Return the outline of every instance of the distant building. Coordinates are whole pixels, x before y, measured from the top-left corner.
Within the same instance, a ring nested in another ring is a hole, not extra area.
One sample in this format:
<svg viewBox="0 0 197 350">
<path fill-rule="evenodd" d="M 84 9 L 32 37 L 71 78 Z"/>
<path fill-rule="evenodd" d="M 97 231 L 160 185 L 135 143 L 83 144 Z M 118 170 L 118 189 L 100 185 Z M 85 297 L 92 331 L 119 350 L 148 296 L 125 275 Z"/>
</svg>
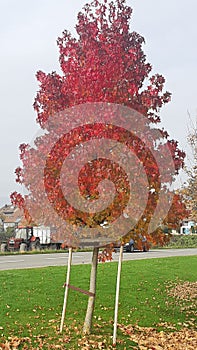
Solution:
<svg viewBox="0 0 197 350">
<path fill-rule="evenodd" d="M 184 219 L 186 220 L 183 220 L 181 225 L 180 228 L 180 234 L 193 234 L 197 233 L 196 230 L 196 223 L 193 221 L 188 219 Z"/>
<path fill-rule="evenodd" d="M 5 232 L 7 228 L 11 227 L 16 228 L 21 220 L 23 216 L 23 211 L 17 207 L 16 207 L 12 205 L 5 205 L 1 208 L 0 209 L 0 223 L 2 227 L 2 228 Z"/>
</svg>

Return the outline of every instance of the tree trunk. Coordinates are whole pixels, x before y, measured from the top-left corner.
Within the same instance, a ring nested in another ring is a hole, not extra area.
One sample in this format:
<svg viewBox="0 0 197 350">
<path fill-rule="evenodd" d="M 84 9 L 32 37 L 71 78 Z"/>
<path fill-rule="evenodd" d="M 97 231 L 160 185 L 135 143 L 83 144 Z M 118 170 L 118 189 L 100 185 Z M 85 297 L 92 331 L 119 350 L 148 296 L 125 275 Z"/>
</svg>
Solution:
<svg viewBox="0 0 197 350">
<path fill-rule="evenodd" d="M 99 248 L 95 247 L 93 251 L 92 262 L 91 272 L 90 279 L 90 286 L 89 291 L 91 294 L 89 297 L 88 303 L 85 320 L 84 322 L 83 331 L 84 334 L 90 334 L 92 325 L 92 321 L 94 309 L 96 292 L 96 282 L 97 272 L 98 260 L 98 256 Z"/>
</svg>

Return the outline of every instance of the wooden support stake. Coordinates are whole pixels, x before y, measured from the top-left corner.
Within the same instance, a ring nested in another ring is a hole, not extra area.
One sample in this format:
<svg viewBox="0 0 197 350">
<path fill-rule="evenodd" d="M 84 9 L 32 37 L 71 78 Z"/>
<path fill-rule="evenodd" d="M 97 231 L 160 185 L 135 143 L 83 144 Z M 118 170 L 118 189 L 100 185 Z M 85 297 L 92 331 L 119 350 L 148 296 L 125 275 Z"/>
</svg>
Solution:
<svg viewBox="0 0 197 350">
<path fill-rule="evenodd" d="M 66 307 L 67 303 L 68 295 L 69 286 L 70 278 L 70 274 L 72 258 L 72 248 L 69 248 L 68 265 L 67 270 L 67 274 L 65 288 L 64 300 L 62 313 L 60 329 L 60 333 L 62 333 L 64 320 L 65 318 Z"/>
<path fill-rule="evenodd" d="M 121 245 L 120 250 L 119 260 L 118 267 L 117 279 L 116 290 L 115 308 L 114 317 L 114 322 L 113 339 L 113 346 L 117 345 L 116 344 L 117 335 L 117 331 L 118 313 L 118 306 L 119 300 L 120 282 L 121 270 L 123 255 L 123 245 Z"/>
</svg>

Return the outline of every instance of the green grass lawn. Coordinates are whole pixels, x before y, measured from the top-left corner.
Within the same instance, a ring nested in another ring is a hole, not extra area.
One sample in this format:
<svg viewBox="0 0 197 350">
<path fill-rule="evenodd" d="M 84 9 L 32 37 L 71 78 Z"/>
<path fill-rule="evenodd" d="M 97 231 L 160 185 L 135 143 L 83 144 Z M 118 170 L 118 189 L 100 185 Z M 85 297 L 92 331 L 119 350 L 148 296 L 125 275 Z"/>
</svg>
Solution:
<svg viewBox="0 0 197 350">
<path fill-rule="evenodd" d="M 25 337 L 18 349 L 34 349 L 41 344 L 43 349 L 48 349 L 48 343 L 60 348 L 64 344 L 63 349 L 79 349 L 78 343 L 82 337 L 81 331 L 87 304 L 87 296 L 73 290 L 69 291 L 68 305 L 65 322 L 64 332 L 61 336 L 58 331 L 60 323 L 64 291 L 63 285 L 65 280 L 66 267 L 50 267 L 48 268 L 0 271 L 0 342 L 4 342 L 9 337 L 17 336 L 21 338 Z M 179 329 L 185 324 L 194 326 L 194 304 L 189 310 L 181 306 L 180 302 L 169 296 L 167 292 L 173 285 L 182 281 L 188 281 L 193 282 L 197 280 L 197 256 L 190 257 L 179 257 L 132 261 L 123 262 L 121 280 L 119 311 L 119 323 L 126 325 L 130 324 L 161 329 L 161 324 L 168 323 Z M 93 326 L 92 334 L 89 338 L 93 342 L 95 338 L 103 344 L 101 349 L 110 349 L 113 322 L 117 263 L 111 263 L 99 264 L 98 269 L 97 292 Z M 90 265 L 72 266 L 70 284 L 88 290 L 89 284 Z M 119 329 L 117 349 L 134 349 L 134 344 Z"/>
</svg>

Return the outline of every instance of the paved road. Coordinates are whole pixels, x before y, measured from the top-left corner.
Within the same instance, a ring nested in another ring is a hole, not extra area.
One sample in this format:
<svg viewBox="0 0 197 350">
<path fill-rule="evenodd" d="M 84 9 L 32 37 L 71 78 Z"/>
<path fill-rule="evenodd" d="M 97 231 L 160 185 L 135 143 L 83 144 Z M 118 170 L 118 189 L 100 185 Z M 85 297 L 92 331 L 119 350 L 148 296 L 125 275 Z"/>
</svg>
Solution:
<svg viewBox="0 0 197 350">
<path fill-rule="evenodd" d="M 51 266 L 63 266 L 67 265 L 68 257 L 68 252 L 64 253 L 40 254 L 24 255 L 26 254 L 5 256 L 0 256 L 0 270 L 2 270 L 32 268 Z M 162 249 L 158 250 L 153 250 L 146 253 L 144 252 L 124 253 L 123 260 L 135 260 L 151 258 L 162 258 L 164 257 L 197 255 L 197 249 Z M 74 252 L 73 257 L 72 264 L 87 264 L 91 262 L 92 252 Z M 114 252 L 113 257 L 113 261 L 118 261 L 119 254 Z"/>
</svg>

